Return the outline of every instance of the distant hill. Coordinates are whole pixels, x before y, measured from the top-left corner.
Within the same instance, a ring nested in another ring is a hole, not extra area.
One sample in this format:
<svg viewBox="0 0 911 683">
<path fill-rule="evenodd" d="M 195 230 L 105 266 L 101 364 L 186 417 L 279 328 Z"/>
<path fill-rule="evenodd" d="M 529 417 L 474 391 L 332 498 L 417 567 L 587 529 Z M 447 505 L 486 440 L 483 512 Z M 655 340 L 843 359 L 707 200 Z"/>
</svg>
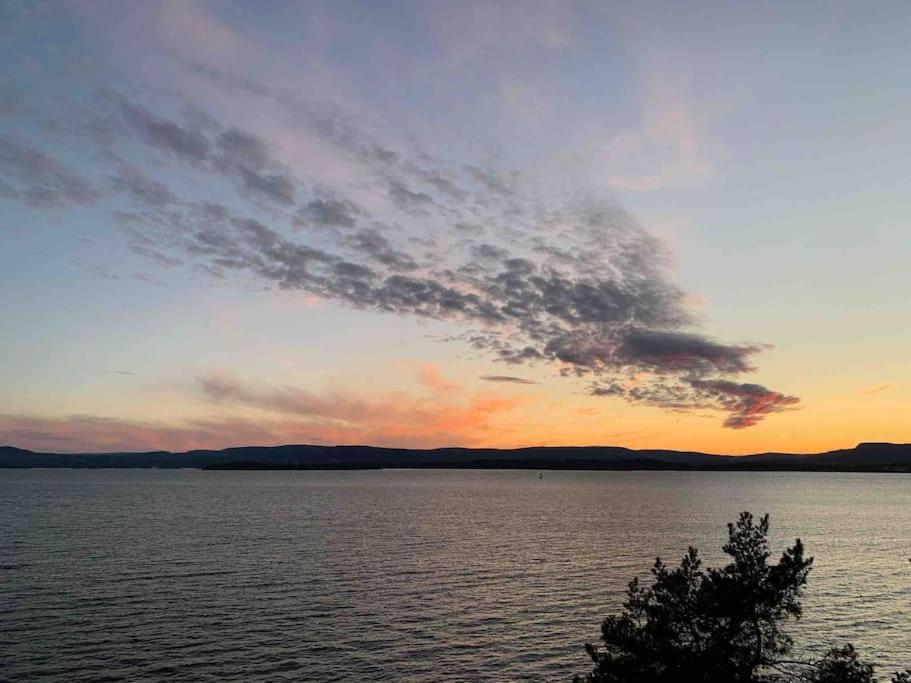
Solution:
<svg viewBox="0 0 911 683">
<path fill-rule="evenodd" d="M 743 456 L 731 456 L 668 450 L 634 450 L 620 447 L 598 446 L 576 447 L 535 447 L 512 449 L 474 449 L 466 448 L 404 449 L 358 446 L 289 445 L 270 447 L 241 447 L 213 450 L 65 454 L 40 453 L 8 446 L 0 446 L 0 468 L 64 467 L 69 468 L 170 468 L 265 469 L 458 468 L 565 470 L 717 470 L 911 472 L 911 444 L 863 443 L 854 448 L 811 454 L 766 453 Z"/>
</svg>

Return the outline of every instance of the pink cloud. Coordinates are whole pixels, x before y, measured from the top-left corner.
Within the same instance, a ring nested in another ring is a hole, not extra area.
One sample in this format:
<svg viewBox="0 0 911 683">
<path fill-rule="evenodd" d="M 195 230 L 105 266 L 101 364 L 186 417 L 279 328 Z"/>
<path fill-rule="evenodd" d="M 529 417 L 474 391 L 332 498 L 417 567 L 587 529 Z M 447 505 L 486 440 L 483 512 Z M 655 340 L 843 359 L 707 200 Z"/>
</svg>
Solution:
<svg viewBox="0 0 911 683">
<path fill-rule="evenodd" d="M 446 380 L 437 367 L 430 365 L 421 368 L 418 380 L 432 391 L 431 396 L 413 396 L 401 391 L 364 397 L 352 391 L 331 390 L 322 392 L 287 386 L 254 385 L 220 373 L 198 378 L 198 389 L 211 408 L 211 416 L 170 422 L 90 415 L 47 417 L 28 415 L 0 414 L 0 443 L 35 450 L 53 452 L 105 452 L 218 448 L 241 445 L 271 445 L 293 443 L 365 444 L 405 447 L 500 445 L 518 443 L 518 433 L 501 419 L 534 399 L 530 396 L 483 392 L 466 396 L 462 387 Z"/>
<path fill-rule="evenodd" d="M 0 443 L 45 452 L 106 452 L 222 448 L 241 445 L 272 445 L 294 443 L 361 444 L 401 447 L 515 445 L 521 442 L 517 431 L 505 420 L 514 410 L 535 399 L 533 395 L 484 392 L 467 394 L 462 386 L 447 379 L 438 366 L 424 363 L 416 368 L 418 383 L 430 390 L 430 394 L 412 395 L 405 392 L 373 393 L 366 395 L 352 389 L 311 390 L 299 387 L 247 382 L 226 373 L 210 373 L 197 378 L 195 392 L 204 399 L 208 414 L 201 417 L 170 421 L 154 421 L 93 415 L 72 415 L 53 417 L 0 413 Z"/>
<path fill-rule="evenodd" d="M 425 364 L 420 367 L 418 378 L 419 382 L 436 394 L 446 394 L 459 391 L 463 388 L 461 385 L 451 382 L 444 377 L 439 367 L 432 364 Z"/>
<path fill-rule="evenodd" d="M 684 80 L 665 70 L 653 70 L 645 79 L 641 120 L 637 127 L 610 137 L 602 153 L 607 170 L 607 184 L 616 189 L 630 191 L 651 191 L 670 186 L 691 185 L 706 181 L 714 172 L 700 135 L 694 106 Z"/>
<path fill-rule="evenodd" d="M 56 418 L 21 415 L 0 415 L 0 443 L 46 452 L 127 452 L 131 451 L 213 449 L 242 445 L 275 445 L 293 443 L 360 444 L 396 447 L 426 447 L 500 445 L 519 441 L 513 429 L 497 423 L 497 417 L 514 409 L 525 401 L 518 397 L 504 398 L 478 397 L 463 404 L 434 404 L 422 406 L 415 402 L 394 407 L 384 414 L 378 410 L 361 419 L 285 418 L 250 419 L 231 416 L 189 420 L 171 423 L 85 415 L 74 415 Z"/>
<path fill-rule="evenodd" d="M 254 409 L 273 415 L 292 416 L 307 423 L 327 440 L 341 442 L 366 438 L 371 443 L 447 443 L 439 437 L 443 435 L 451 442 L 476 442 L 491 431 L 493 417 L 511 411 L 532 399 L 528 396 L 483 392 L 467 396 L 461 386 L 447 380 L 435 365 L 423 365 L 418 372 L 418 381 L 433 392 L 431 397 L 414 397 L 402 391 L 364 397 L 349 391 L 333 390 L 321 393 L 291 386 L 253 385 L 225 375 L 207 375 L 198 379 L 199 389 L 205 398 L 222 407 Z"/>
<path fill-rule="evenodd" d="M 185 59 L 219 64 L 223 67 L 230 65 L 235 66 L 248 65 L 262 60 L 262 53 L 255 45 L 212 15 L 202 4 L 193 0 L 169 0 L 160 6 L 160 29 L 163 37 L 172 49 Z"/>
</svg>

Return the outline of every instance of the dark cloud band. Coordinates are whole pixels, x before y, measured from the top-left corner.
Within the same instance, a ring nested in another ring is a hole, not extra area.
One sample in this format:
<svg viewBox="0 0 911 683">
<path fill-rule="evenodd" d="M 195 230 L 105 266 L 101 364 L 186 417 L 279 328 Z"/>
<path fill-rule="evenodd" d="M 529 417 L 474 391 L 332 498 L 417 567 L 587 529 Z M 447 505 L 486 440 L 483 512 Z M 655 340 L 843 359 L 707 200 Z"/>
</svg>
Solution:
<svg viewBox="0 0 911 683">
<path fill-rule="evenodd" d="M 492 382 L 516 384 L 531 385 L 537 384 L 537 382 L 520 377 L 503 375 L 485 375 L 480 377 L 481 380 Z"/>
</svg>

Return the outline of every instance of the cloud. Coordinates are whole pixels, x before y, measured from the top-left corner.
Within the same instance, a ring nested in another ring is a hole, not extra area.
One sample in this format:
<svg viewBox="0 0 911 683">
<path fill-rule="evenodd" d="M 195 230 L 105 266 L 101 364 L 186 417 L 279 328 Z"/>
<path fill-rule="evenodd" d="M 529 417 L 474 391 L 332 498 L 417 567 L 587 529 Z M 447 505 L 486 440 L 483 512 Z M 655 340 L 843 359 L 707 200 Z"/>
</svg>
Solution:
<svg viewBox="0 0 911 683">
<path fill-rule="evenodd" d="M 254 195 L 259 195 L 274 201 L 286 204 L 293 204 L 295 192 L 294 184 L 288 177 L 278 173 L 267 174 L 255 172 L 247 168 L 241 166 L 237 170 L 243 189 Z"/>
<path fill-rule="evenodd" d="M 294 181 L 272 157 L 267 144 L 256 135 L 236 128 L 228 128 L 213 138 L 200 128 L 182 124 L 161 116 L 121 98 L 121 110 L 126 123 L 149 145 L 182 160 L 207 165 L 234 179 L 237 189 L 254 198 L 289 205 L 294 203 L 296 190 Z"/>
<path fill-rule="evenodd" d="M 230 64 L 254 61 L 260 53 L 255 46 L 207 10 L 203 3 L 178 0 L 171 0 L 160 5 L 160 15 L 159 20 L 169 44 L 189 58 L 196 57 L 203 57 Z"/>
<path fill-rule="evenodd" d="M 866 396 L 875 395 L 891 389 L 893 385 L 888 383 L 872 386 L 863 389 L 857 394 L 861 396 Z"/>
<path fill-rule="evenodd" d="M 375 418 L 388 412 L 387 408 L 381 405 L 350 396 L 341 392 L 332 392 L 321 395 L 303 389 L 291 387 L 264 387 L 254 388 L 228 375 L 208 375 L 198 378 L 198 388 L 204 396 L 214 403 L 222 405 L 239 405 L 254 407 L 272 412 L 307 417 L 325 418 L 334 420 L 357 421 Z"/>
<path fill-rule="evenodd" d="M 211 144 L 203 132 L 198 130 L 189 130 L 167 119 L 160 117 L 143 107 L 124 102 L 122 106 L 123 115 L 126 121 L 139 136 L 148 144 L 183 159 L 199 163 L 210 160 Z"/>
<path fill-rule="evenodd" d="M 182 114 L 167 116 L 118 96 L 109 99 L 133 135 L 112 135 L 118 150 L 103 149 L 117 160 L 112 188 L 131 205 L 114 213 L 132 250 L 167 268 L 183 265 L 220 277 L 246 280 L 361 309 L 386 312 L 395 316 L 438 320 L 461 327 L 460 342 L 498 362 L 513 366 L 548 363 L 563 375 L 588 381 L 590 393 L 682 410 L 713 409 L 730 413 L 726 426 L 749 426 L 794 398 L 768 390 L 764 398 L 748 390 L 693 382 L 722 382 L 754 370 L 756 357 L 768 346 L 754 343 L 727 343 L 700 332 L 691 297 L 670 278 L 666 248 L 615 202 L 544 191 L 515 170 L 439 159 L 413 145 L 378 138 L 335 107 L 289 99 L 271 91 L 264 96 L 295 124 L 293 132 L 279 138 L 286 147 L 195 107 L 185 107 Z M 218 399 L 227 402 L 318 409 L 316 396 L 282 390 L 246 397 L 237 386 Z M 164 156 L 195 182 L 181 184 L 182 198 L 144 172 Z M 303 140 L 346 170 L 338 175 L 325 172 L 323 163 L 281 162 L 295 157 L 286 149 Z M 650 378 L 640 386 L 626 387 L 626 378 L 643 373 Z M 209 397 L 216 401 L 218 385 L 211 385 Z"/>
<path fill-rule="evenodd" d="M 409 213 L 420 213 L 428 205 L 433 203 L 433 198 L 425 192 L 416 192 L 409 189 L 404 183 L 394 180 L 389 182 L 389 196 L 395 205 Z"/>
<path fill-rule="evenodd" d="M 270 155 L 267 145 L 257 136 L 237 128 L 231 128 L 222 132 L 218 137 L 218 145 L 221 156 L 221 162 L 228 168 L 241 166 L 257 170 L 265 168 L 270 162 Z"/>
<path fill-rule="evenodd" d="M 701 137 L 693 101 L 683 78 L 672 69 L 660 69 L 653 64 L 645 81 L 641 120 L 639 126 L 611 136 L 604 149 L 602 161 L 610 170 L 606 179 L 609 186 L 623 191 L 642 192 L 677 186 L 697 184 L 712 176 L 713 168 Z"/>
<path fill-rule="evenodd" d="M 518 173 L 512 172 L 501 172 L 491 169 L 487 169 L 474 166 L 468 166 L 466 170 L 473 179 L 479 183 L 489 192 L 505 197 L 513 196 L 517 190 Z"/>
<path fill-rule="evenodd" d="M 418 368 L 417 383 L 430 390 L 431 397 L 415 397 L 402 392 L 393 392 L 386 396 L 362 397 L 348 390 L 337 389 L 319 392 L 292 386 L 255 385 L 223 373 L 206 374 L 197 378 L 197 387 L 201 396 L 214 404 L 228 408 L 251 408 L 271 414 L 279 414 L 310 420 L 313 424 L 343 426 L 347 429 L 421 434 L 423 429 L 438 431 L 453 423 L 461 423 L 473 430 L 488 431 L 489 416 L 510 411 L 528 401 L 528 397 L 485 393 L 466 395 L 463 386 L 446 378 L 436 365 L 424 364 Z M 464 438 L 480 438 L 469 429 Z"/>
<path fill-rule="evenodd" d="M 112 179 L 112 186 L 114 190 L 126 193 L 133 201 L 141 205 L 153 207 L 161 207 L 176 202 L 176 197 L 166 185 L 147 176 L 138 168 L 129 164 L 121 163 L 117 173 Z"/>
<path fill-rule="evenodd" d="M 273 159 L 267 144 L 260 138 L 248 132 L 232 128 L 221 133 L 217 139 L 218 157 L 215 162 L 226 174 L 235 176 L 242 190 L 254 197 L 259 197 L 286 205 L 293 205 L 296 192 L 295 183 Z"/>
<path fill-rule="evenodd" d="M 417 269 L 418 265 L 412 256 L 393 247 L 389 241 L 377 229 L 366 229 L 358 232 L 348 239 L 348 243 L 368 258 L 388 268 L 392 271 L 411 271 Z"/>
<path fill-rule="evenodd" d="M 78 175 L 50 156 L 28 145 L 19 143 L 9 139 L 0 137 L 0 174 L 6 176 L 8 180 L 0 179 L 0 193 L 10 198 L 18 198 L 36 208 L 59 208 L 69 206 L 83 206 L 95 204 L 101 196 L 86 179 Z M 18 182 L 16 187 L 10 181 Z"/>
<path fill-rule="evenodd" d="M 430 390 L 430 395 L 413 396 L 403 392 L 392 392 L 385 395 L 374 393 L 367 397 L 345 389 L 334 389 L 318 392 L 299 387 L 253 384 L 225 374 L 209 374 L 197 378 L 197 386 L 203 398 L 224 409 L 260 410 L 269 420 L 279 416 L 295 420 L 299 431 L 308 429 L 313 438 L 332 443 L 367 443 L 398 446 L 476 445 L 512 439 L 510 427 L 498 421 L 531 399 L 526 396 L 485 393 L 466 394 L 462 386 L 446 378 L 438 367 L 426 363 L 418 368 L 417 379 L 420 385 Z"/>
<path fill-rule="evenodd" d="M 754 370 L 748 359 L 762 350 L 764 346 L 753 344 L 722 344 L 704 336 L 688 333 L 659 331 L 632 327 L 625 331 L 618 352 L 621 364 L 665 372 L 669 371 L 702 374 L 711 372 L 740 373 Z"/>
<path fill-rule="evenodd" d="M 290 385 L 279 386 L 242 380 L 231 374 L 213 372 L 196 377 L 193 391 L 213 417 L 167 421 L 146 421 L 91 415 L 44 417 L 0 413 L 0 443 L 46 452 L 109 452 L 166 449 L 222 448 L 247 444 L 272 445 L 293 443 L 368 444 L 396 447 L 491 446 L 513 446 L 521 439 L 512 421 L 513 412 L 532 401 L 534 397 L 489 392 L 467 393 L 462 386 L 446 378 L 439 367 L 427 364 L 417 367 L 417 381 L 429 391 L 414 395 L 404 392 L 362 394 L 350 389 L 329 389 L 321 391 Z"/>
<path fill-rule="evenodd" d="M 469 344 L 505 363 L 559 362 L 565 375 L 594 377 L 593 394 L 607 395 L 602 378 L 621 373 L 651 373 L 661 380 L 660 399 L 642 390 L 624 393 L 626 399 L 683 409 L 688 400 L 693 408 L 705 406 L 686 379 L 753 372 L 753 358 L 766 347 L 759 344 L 726 344 L 685 328 L 696 323 L 687 294 L 667 278 L 663 246 L 618 206 L 579 199 L 552 206 L 524 191 L 518 175 L 474 166 L 438 171 L 433 160 L 389 152 L 387 145 L 375 144 L 345 121 L 332 123 L 320 117 L 317 128 L 363 162 L 391 202 L 406 227 L 393 228 L 350 200 L 320 195 L 309 198 L 296 215 L 311 223 L 351 228 L 361 219 L 375 224 L 345 236 L 329 234 L 313 241 L 290 235 L 260 219 L 239 217 L 223 206 L 217 223 L 194 210 L 164 226 L 162 250 L 177 248 L 219 271 L 246 272 L 284 288 L 398 315 L 450 320 L 478 328 L 469 336 Z M 442 254 L 432 249 L 445 235 L 457 236 L 457 247 Z M 437 192 L 427 178 L 443 176 L 459 191 Z M 491 227 L 483 231 L 465 230 L 468 214 Z M 252 144 L 246 154 L 265 163 L 263 148 Z M 250 136 L 234 131 L 236 140 L 253 140 Z M 423 254 L 413 248 L 415 244 L 432 247 Z M 743 427 L 756 422 L 744 418 Z"/>
<path fill-rule="evenodd" d="M 668 383 L 654 379 L 648 382 L 622 385 L 616 382 L 604 381 L 594 383 L 590 390 L 591 395 L 623 398 L 630 402 L 643 403 L 671 410 L 719 410 L 729 413 L 723 424 L 725 428 L 740 429 L 754 426 L 769 415 L 794 409 L 800 402 L 799 398 L 782 394 L 757 384 L 736 382 L 718 379 L 702 379 L 690 376 L 683 378 L 680 382 Z"/>
<path fill-rule="evenodd" d="M 436 394 L 448 394 L 459 391 L 463 388 L 459 385 L 446 379 L 443 375 L 441 370 L 437 366 L 429 364 L 425 364 L 420 367 L 418 378 L 419 382 Z"/>
<path fill-rule="evenodd" d="M 298 215 L 298 219 L 303 223 L 318 227 L 332 227 L 351 228 L 355 227 L 359 216 L 363 213 L 359 207 L 350 200 L 334 198 L 317 197 L 307 202 Z"/>
<path fill-rule="evenodd" d="M 724 423 L 725 427 L 737 429 L 753 426 L 770 414 L 790 409 L 801 401 L 796 397 L 784 395 L 756 384 L 742 384 L 724 380 L 710 380 L 688 379 L 688 383 L 703 396 L 707 399 L 716 401 L 730 414 Z"/>
<path fill-rule="evenodd" d="M 492 382 L 507 383 L 529 385 L 537 384 L 537 382 L 520 377 L 504 375 L 485 375 L 480 377 L 481 380 Z"/>
<path fill-rule="evenodd" d="M 522 404 L 520 399 L 480 397 L 468 404 L 418 407 L 411 411 L 403 410 L 389 416 L 389 420 L 377 419 L 360 423 L 329 420 L 304 420 L 291 417 L 250 418 L 229 416 L 168 422 L 136 420 L 88 415 L 73 415 L 57 418 L 0 414 L 0 442 L 40 452 L 121 452 L 167 450 L 218 449 L 241 445 L 324 444 L 367 444 L 392 447 L 428 448 L 454 446 L 513 445 L 518 438 L 513 428 L 497 420 Z"/>
</svg>

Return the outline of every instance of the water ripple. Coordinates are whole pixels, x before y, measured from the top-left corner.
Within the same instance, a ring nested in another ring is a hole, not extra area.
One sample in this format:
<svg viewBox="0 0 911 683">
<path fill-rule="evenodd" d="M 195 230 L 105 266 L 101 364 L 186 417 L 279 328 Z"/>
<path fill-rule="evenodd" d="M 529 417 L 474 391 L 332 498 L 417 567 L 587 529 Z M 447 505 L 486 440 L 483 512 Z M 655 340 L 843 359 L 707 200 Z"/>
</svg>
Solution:
<svg viewBox="0 0 911 683">
<path fill-rule="evenodd" d="M 556 472 L 539 481 L 536 472 L 458 471 L 276 472 L 58 471 L 0 471 L 0 680 L 304 680 L 441 681 L 567 680 L 588 667 L 582 644 L 597 637 L 601 618 L 618 608 L 628 579 L 646 573 L 656 554 L 675 561 L 693 543 L 710 563 L 719 561 L 725 526 L 742 509 L 771 512 L 776 548 L 800 535 L 816 560 L 805 602 L 806 617 L 792 629 L 798 643 L 810 646 L 850 641 L 887 671 L 911 663 L 911 485 L 905 476 L 758 473 Z"/>
</svg>

